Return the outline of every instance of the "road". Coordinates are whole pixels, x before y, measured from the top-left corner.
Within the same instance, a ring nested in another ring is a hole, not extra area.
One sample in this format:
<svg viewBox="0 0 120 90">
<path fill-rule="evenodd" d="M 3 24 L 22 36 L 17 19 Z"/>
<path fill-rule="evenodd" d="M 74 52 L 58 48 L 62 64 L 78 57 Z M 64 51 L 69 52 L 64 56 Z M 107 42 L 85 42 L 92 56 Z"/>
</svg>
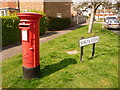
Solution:
<svg viewBox="0 0 120 90">
<path fill-rule="evenodd" d="M 120 35 L 120 29 L 108 29 L 111 31 L 116 33 Z M 103 22 L 94 22 L 97 23 L 103 24 Z"/>
<path fill-rule="evenodd" d="M 111 30 L 113 32 L 114 32 L 120 35 L 120 29 L 108 29 Z"/>
</svg>

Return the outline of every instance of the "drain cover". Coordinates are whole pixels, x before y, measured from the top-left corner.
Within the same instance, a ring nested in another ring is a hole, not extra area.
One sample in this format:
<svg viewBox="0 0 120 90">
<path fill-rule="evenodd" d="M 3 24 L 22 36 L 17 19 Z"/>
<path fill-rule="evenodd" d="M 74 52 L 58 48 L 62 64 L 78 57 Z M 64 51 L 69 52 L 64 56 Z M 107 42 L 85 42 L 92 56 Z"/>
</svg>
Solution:
<svg viewBox="0 0 120 90">
<path fill-rule="evenodd" d="M 69 55 L 76 54 L 79 52 L 75 50 L 71 51 L 66 51 L 66 53 L 71 54 Z"/>
</svg>

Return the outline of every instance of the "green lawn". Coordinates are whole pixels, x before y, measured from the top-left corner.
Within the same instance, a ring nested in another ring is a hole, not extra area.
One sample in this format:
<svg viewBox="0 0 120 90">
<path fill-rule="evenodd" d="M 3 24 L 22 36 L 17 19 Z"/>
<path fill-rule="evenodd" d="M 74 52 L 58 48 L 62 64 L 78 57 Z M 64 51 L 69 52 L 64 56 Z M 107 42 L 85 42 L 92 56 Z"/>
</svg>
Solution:
<svg viewBox="0 0 120 90">
<path fill-rule="evenodd" d="M 88 26 L 85 26 L 68 33 L 55 39 L 41 45 L 40 54 L 41 71 L 41 75 L 39 79 L 27 80 L 23 80 L 22 77 L 22 65 L 21 67 L 22 61 L 22 55 L 17 55 L 7 60 L 6 60 L 2 63 L 3 69 L 2 68 L 3 74 L 3 80 L 2 85 L 3 83 L 3 88 L 118 88 L 118 35 L 108 30 L 104 29 L 101 28 L 101 24 L 94 24 L 94 26 L 93 33 L 89 34 L 87 32 Z M 96 44 L 96 48 L 95 57 L 91 59 L 91 53 L 92 45 L 85 46 L 84 51 L 83 62 L 79 62 L 79 53 L 72 55 L 67 54 L 65 51 L 76 50 L 80 52 L 80 48 L 78 45 L 78 40 L 82 37 L 89 37 L 93 36 L 96 35 L 100 36 L 100 41 Z"/>
<path fill-rule="evenodd" d="M 99 21 L 95 21 L 98 22 L 103 22 L 103 20 L 97 20 Z"/>
</svg>

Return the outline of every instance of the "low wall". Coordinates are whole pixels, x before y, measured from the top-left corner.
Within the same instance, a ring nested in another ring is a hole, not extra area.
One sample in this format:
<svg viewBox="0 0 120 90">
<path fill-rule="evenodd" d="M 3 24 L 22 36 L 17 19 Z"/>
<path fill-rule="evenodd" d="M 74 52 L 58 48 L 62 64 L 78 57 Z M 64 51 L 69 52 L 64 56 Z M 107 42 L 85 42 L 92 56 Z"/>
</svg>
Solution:
<svg viewBox="0 0 120 90">
<path fill-rule="evenodd" d="M 86 17 L 82 16 L 76 16 L 71 19 L 72 23 L 72 25 L 80 24 L 85 23 L 86 23 L 86 19 L 87 21 Z"/>
</svg>

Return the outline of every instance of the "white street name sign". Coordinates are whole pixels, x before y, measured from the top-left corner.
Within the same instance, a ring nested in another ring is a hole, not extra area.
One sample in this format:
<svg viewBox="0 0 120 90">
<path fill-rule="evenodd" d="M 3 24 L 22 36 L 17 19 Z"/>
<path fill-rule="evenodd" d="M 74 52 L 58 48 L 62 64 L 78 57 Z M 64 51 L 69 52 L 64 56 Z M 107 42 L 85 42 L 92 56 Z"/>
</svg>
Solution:
<svg viewBox="0 0 120 90">
<path fill-rule="evenodd" d="M 82 39 L 79 41 L 80 45 L 80 47 L 91 44 L 96 43 L 99 41 L 99 36 L 96 36 L 94 37 Z"/>
</svg>

